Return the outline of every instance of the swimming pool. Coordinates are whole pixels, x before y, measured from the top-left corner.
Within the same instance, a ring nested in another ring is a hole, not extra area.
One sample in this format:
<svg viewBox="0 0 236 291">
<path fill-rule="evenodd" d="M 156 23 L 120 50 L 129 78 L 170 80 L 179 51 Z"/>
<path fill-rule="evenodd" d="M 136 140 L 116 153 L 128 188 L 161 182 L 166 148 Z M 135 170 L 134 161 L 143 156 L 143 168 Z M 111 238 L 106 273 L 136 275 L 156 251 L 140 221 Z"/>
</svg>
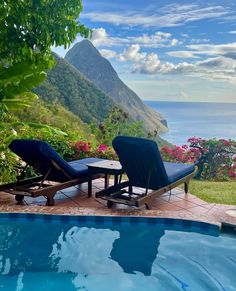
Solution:
<svg viewBox="0 0 236 291">
<path fill-rule="evenodd" d="M 84 290 L 108 291 L 129 290 L 159 290 L 235 290 L 236 282 L 236 236 L 220 233 L 219 226 L 198 222 L 170 219 L 129 217 L 58 216 L 50 215 L 22 214 L 7 214 L 0 214 L 0 290 L 15 290 L 19 291 L 36 290 Z"/>
</svg>

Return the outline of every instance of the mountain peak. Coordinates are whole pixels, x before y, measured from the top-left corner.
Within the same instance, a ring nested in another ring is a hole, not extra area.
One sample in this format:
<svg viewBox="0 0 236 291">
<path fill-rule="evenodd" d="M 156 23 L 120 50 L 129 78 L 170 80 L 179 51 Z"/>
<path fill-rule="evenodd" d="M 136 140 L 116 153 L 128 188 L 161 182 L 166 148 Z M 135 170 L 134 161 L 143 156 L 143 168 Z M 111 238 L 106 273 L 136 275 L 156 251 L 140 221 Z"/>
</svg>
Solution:
<svg viewBox="0 0 236 291">
<path fill-rule="evenodd" d="M 109 61 L 103 57 L 90 41 L 84 40 L 72 47 L 66 54 L 65 59 L 83 74 L 100 89 L 113 99 L 113 101 L 125 111 L 129 113 L 129 115 L 132 119 L 137 121 L 141 120 L 146 131 L 149 132 L 155 131 L 162 132 L 167 130 L 166 126 L 166 122 L 162 116 L 157 112 L 145 105 L 135 92 L 134 92 L 122 82 Z"/>
<path fill-rule="evenodd" d="M 76 43 L 66 54 L 65 59 L 70 62 L 69 60 L 71 59 L 78 58 L 81 56 L 85 57 L 90 59 L 91 57 L 95 56 L 99 58 L 103 58 L 102 57 L 100 53 L 95 47 L 92 43 L 92 42 L 86 39 L 85 39 L 80 42 Z"/>
</svg>

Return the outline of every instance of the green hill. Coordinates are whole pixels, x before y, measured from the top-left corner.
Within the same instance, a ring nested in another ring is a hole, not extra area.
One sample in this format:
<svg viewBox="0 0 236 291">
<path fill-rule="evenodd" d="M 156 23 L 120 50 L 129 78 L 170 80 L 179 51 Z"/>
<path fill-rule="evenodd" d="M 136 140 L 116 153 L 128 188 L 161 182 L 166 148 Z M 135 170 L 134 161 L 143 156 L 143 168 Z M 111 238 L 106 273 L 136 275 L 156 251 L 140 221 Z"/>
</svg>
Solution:
<svg viewBox="0 0 236 291">
<path fill-rule="evenodd" d="M 61 105 L 60 103 L 56 102 L 50 103 L 43 100 L 36 100 L 32 105 L 32 106 L 23 110 L 15 111 L 15 115 L 20 121 L 25 122 L 30 122 L 44 124 L 57 128 L 61 129 L 62 131 L 69 132 L 73 133 L 73 135 L 79 134 L 85 136 L 89 134 L 90 130 L 89 126 L 85 123 L 78 117 Z"/>
<path fill-rule="evenodd" d="M 102 121 L 108 114 L 114 103 L 110 97 L 100 90 L 76 69 L 63 59 L 55 55 L 55 58 L 57 62 L 56 66 L 50 71 L 49 70 L 47 80 L 33 91 L 39 95 L 42 99 L 48 103 L 58 102 L 77 116 L 84 122 L 88 123 L 92 121 Z"/>
</svg>

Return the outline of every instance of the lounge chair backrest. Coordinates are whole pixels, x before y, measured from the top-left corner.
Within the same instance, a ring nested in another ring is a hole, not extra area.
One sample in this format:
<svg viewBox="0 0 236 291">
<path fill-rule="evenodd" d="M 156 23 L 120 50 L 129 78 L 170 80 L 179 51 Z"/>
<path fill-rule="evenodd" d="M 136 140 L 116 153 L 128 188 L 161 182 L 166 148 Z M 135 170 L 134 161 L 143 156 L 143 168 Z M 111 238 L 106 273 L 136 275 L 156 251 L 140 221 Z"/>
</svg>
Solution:
<svg viewBox="0 0 236 291">
<path fill-rule="evenodd" d="M 24 161 L 29 165 L 33 167 L 36 171 L 43 175 L 44 175 L 51 169 L 48 179 L 54 181 L 62 182 L 67 181 L 75 177 L 75 171 L 49 144 L 43 141 L 38 140 L 22 139 L 15 139 L 10 143 L 9 148 L 15 153 Z M 54 165 L 52 161 L 54 161 L 63 171 L 57 169 Z"/>
<path fill-rule="evenodd" d="M 117 154 L 119 158 L 120 162 L 130 181 L 131 185 L 144 188 L 154 189 L 158 189 L 165 186 L 169 184 L 168 179 L 161 156 L 158 149 L 156 142 L 146 139 L 124 136 L 117 136 L 112 143 L 113 147 Z"/>
</svg>

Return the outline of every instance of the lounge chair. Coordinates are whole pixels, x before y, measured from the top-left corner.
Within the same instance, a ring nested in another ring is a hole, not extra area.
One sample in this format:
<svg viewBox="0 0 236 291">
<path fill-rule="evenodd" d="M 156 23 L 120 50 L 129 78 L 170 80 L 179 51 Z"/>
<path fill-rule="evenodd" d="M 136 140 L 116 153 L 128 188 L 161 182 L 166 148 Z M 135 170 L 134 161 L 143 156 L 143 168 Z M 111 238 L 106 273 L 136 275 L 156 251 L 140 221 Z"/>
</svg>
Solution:
<svg viewBox="0 0 236 291">
<path fill-rule="evenodd" d="M 190 179 L 194 176 L 194 164 L 188 164 L 163 162 L 156 142 L 146 139 L 123 136 L 118 136 L 113 141 L 113 146 L 119 158 L 121 164 L 128 177 L 128 181 L 122 182 L 115 186 L 113 186 L 96 193 L 96 197 L 107 200 L 107 207 L 112 207 L 113 203 L 121 203 L 126 205 L 139 207 L 145 205 L 148 210 L 153 199 L 162 194 L 173 189 L 180 184 L 184 183 L 185 194 L 187 193 Z M 134 193 L 134 187 L 138 187 L 146 189 L 140 193 Z"/>
<path fill-rule="evenodd" d="M 91 196 L 91 181 L 104 175 L 97 174 L 95 175 L 90 175 L 88 169 L 87 164 L 99 161 L 102 159 L 92 158 L 88 158 L 67 162 L 48 144 L 46 142 L 38 140 L 20 139 L 15 139 L 10 143 L 9 148 L 23 160 L 27 165 L 32 166 L 35 171 L 41 175 L 27 179 L 23 179 L 25 169 L 15 183 L 11 183 L 0 186 L 0 191 L 4 191 L 15 195 L 16 201 L 21 202 L 24 198 L 24 196 L 38 197 L 39 196 L 44 196 L 48 199 L 46 205 L 54 205 L 54 196 L 56 192 L 65 188 L 87 182 L 89 183 L 88 196 Z"/>
</svg>

